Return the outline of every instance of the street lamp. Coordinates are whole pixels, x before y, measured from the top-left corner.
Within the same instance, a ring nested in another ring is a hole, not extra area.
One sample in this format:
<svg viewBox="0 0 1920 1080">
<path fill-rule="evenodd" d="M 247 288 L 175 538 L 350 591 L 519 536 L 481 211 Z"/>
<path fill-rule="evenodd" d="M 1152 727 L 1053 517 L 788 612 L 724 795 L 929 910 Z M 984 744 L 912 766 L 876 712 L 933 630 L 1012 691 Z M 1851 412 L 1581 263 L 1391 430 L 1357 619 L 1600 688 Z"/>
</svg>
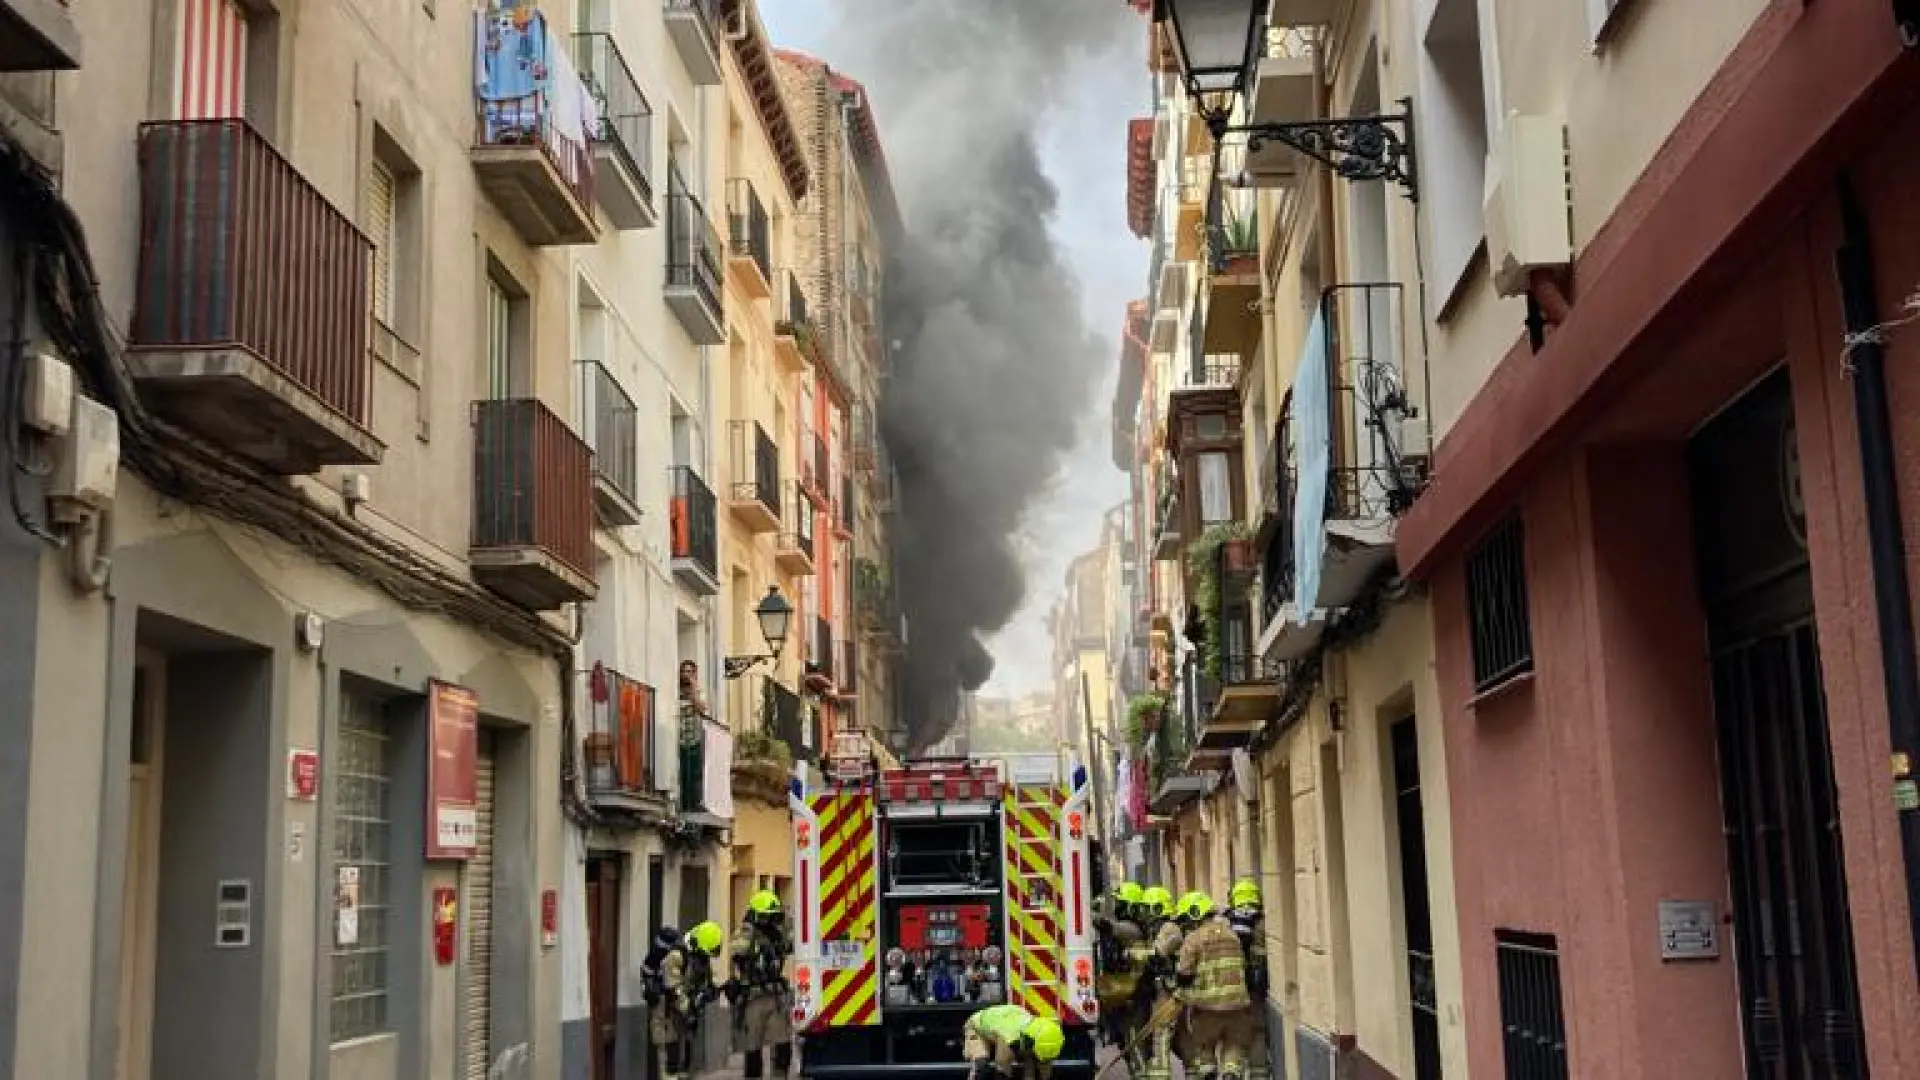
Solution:
<svg viewBox="0 0 1920 1080">
<path fill-rule="evenodd" d="M 1410 199 L 1417 200 L 1413 155 L 1413 125 L 1410 99 L 1401 99 L 1402 111 L 1394 114 L 1302 121 L 1231 124 L 1235 99 L 1247 96 L 1250 73 L 1256 69 L 1265 33 L 1265 0 L 1154 0 L 1154 21 L 1169 24 L 1184 84 L 1213 138 L 1216 168 L 1223 136 L 1234 133 L 1246 134 L 1250 153 L 1258 150 L 1265 141 L 1276 141 L 1325 164 L 1348 181 L 1382 180 L 1400 184 Z"/>
<path fill-rule="evenodd" d="M 765 654 L 726 657 L 723 662 L 725 677 L 730 680 L 739 678 L 759 664 L 777 659 L 787 639 L 793 608 L 776 586 L 769 586 L 767 596 L 753 609 L 768 650 Z"/>
</svg>

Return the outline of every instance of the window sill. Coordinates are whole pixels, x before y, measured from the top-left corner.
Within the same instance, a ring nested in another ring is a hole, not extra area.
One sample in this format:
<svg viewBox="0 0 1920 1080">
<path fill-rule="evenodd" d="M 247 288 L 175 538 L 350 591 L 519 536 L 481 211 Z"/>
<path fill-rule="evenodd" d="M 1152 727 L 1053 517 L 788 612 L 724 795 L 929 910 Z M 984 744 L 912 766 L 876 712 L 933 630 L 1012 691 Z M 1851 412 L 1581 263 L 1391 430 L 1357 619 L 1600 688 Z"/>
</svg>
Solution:
<svg viewBox="0 0 1920 1080">
<path fill-rule="evenodd" d="M 353 1052 L 387 1043 L 397 1042 L 397 1032 L 387 1031 L 348 1039 L 330 1044 L 329 1049 L 331 1053 Z"/>
<path fill-rule="evenodd" d="M 382 364 L 417 390 L 421 387 L 423 375 L 420 351 L 376 316 L 373 320 L 372 351 Z"/>
<path fill-rule="evenodd" d="M 1530 688 L 1535 680 L 1535 672 L 1530 669 L 1508 678 L 1474 695 L 1467 700 L 1466 706 L 1469 711 L 1478 711 L 1482 706 L 1494 703 L 1516 695 L 1524 688 Z"/>
</svg>

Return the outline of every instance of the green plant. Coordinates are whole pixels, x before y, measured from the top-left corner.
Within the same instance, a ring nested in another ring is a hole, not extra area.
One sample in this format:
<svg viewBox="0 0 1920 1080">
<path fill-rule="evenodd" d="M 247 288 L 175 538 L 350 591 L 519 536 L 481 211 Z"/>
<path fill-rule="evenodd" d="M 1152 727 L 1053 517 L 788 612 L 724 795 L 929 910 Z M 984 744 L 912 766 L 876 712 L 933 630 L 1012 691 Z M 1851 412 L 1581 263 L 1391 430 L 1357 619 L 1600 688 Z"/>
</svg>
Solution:
<svg viewBox="0 0 1920 1080">
<path fill-rule="evenodd" d="M 1249 540 L 1253 534 L 1246 524 L 1237 520 L 1214 523 L 1186 549 L 1187 576 L 1193 583 L 1193 602 L 1199 608 L 1205 624 L 1205 633 L 1200 643 L 1203 670 L 1210 678 L 1218 680 L 1221 673 L 1220 633 L 1223 603 L 1216 561 L 1221 548 L 1229 542 Z"/>
<path fill-rule="evenodd" d="M 855 583 L 858 594 L 865 600 L 876 600 L 883 596 L 887 587 L 885 571 L 874 560 L 860 556 L 855 563 Z"/>
<path fill-rule="evenodd" d="M 740 734 L 735 743 L 735 760 L 740 761 L 775 763 L 784 769 L 792 765 L 792 753 L 787 744 L 764 730 L 750 730 Z"/>
<path fill-rule="evenodd" d="M 1123 733 L 1128 746 L 1137 752 L 1144 748 L 1148 734 L 1149 721 L 1162 716 L 1167 703 L 1165 696 L 1154 691 L 1133 696 L 1130 700 Z"/>
<path fill-rule="evenodd" d="M 1258 238 L 1257 219 L 1253 213 L 1230 217 L 1219 226 L 1220 249 L 1219 255 L 1223 260 L 1243 257 L 1258 254 Z"/>
</svg>

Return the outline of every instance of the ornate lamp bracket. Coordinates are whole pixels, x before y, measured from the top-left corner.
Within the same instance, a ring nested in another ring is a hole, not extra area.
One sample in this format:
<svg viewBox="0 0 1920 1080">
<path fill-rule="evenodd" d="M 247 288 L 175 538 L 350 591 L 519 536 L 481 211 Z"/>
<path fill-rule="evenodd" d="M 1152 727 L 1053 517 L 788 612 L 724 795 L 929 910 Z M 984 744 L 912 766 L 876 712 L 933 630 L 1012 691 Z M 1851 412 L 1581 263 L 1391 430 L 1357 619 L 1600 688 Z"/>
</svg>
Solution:
<svg viewBox="0 0 1920 1080">
<path fill-rule="evenodd" d="M 1401 111 L 1389 114 L 1338 118 L 1324 120 L 1221 126 L 1215 137 L 1233 132 L 1247 135 L 1249 152 L 1257 151 L 1267 141 L 1279 142 L 1324 164 L 1348 181 L 1379 180 L 1399 184 L 1411 202 L 1418 199 L 1414 154 L 1414 127 L 1410 99 L 1400 100 Z"/>
</svg>

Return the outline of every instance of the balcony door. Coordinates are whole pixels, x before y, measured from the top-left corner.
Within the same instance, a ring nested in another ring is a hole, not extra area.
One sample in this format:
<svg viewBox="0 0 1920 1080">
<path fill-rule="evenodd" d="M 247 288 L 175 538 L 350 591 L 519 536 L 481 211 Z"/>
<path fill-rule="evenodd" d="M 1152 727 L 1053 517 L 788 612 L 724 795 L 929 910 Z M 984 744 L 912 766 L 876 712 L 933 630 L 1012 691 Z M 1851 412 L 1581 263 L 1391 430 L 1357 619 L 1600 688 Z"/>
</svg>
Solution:
<svg viewBox="0 0 1920 1080">
<path fill-rule="evenodd" d="M 532 396 L 528 365 L 528 333 L 526 299 L 501 278 L 490 274 L 486 280 L 485 327 L 486 385 L 490 401 Z"/>
</svg>

